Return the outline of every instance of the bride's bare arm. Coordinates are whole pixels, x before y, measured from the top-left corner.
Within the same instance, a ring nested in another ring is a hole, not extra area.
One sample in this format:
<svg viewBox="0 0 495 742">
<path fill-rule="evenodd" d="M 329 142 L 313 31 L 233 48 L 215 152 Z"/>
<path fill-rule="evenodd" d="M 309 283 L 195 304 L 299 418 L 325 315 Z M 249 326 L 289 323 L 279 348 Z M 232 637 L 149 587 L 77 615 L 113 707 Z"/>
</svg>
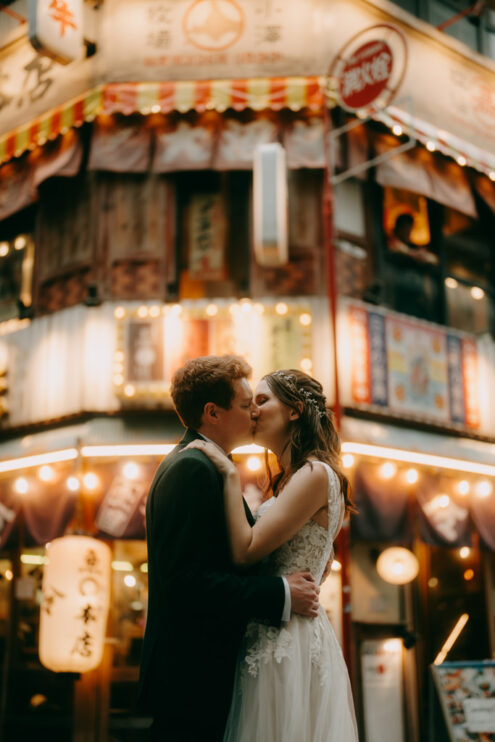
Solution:
<svg viewBox="0 0 495 742">
<path fill-rule="evenodd" d="M 246 520 L 239 477 L 236 467 L 217 447 L 210 443 L 202 441 L 195 441 L 189 445 L 199 448 L 212 460 L 222 474 L 224 481 L 225 508 L 233 560 L 237 565 L 246 566 L 257 562 L 287 541 L 328 501 L 328 475 L 324 467 L 316 463 L 311 467 L 308 463 L 294 474 L 274 503 L 252 528 Z"/>
</svg>

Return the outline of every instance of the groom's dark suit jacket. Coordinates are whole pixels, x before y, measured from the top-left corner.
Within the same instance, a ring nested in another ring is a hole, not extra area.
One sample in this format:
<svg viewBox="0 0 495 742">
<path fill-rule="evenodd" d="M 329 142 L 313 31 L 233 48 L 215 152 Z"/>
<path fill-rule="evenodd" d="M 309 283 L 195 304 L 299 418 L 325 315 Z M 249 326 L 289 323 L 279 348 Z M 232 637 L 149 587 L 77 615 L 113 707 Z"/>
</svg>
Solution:
<svg viewBox="0 0 495 742">
<path fill-rule="evenodd" d="M 235 568 L 230 558 L 223 499 L 223 484 L 221 476 L 210 460 L 196 448 L 181 452 L 187 444 L 200 436 L 189 429 L 174 451 L 161 462 L 149 492 L 146 509 L 148 556 L 149 602 L 140 673 L 140 707 L 154 717 L 166 731 L 162 742 L 221 742 L 230 703 L 237 652 L 247 621 L 253 617 L 279 626 L 284 605 L 284 589 L 281 577 L 258 576 Z M 252 517 L 246 504 L 246 510 L 252 523 Z"/>
</svg>

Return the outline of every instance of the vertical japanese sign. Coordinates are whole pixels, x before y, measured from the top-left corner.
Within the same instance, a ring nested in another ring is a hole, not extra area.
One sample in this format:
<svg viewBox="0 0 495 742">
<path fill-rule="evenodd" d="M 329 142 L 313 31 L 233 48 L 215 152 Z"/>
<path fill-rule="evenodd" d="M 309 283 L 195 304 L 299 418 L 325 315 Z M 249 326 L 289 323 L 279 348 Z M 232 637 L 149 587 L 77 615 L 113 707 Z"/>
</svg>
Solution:
<svg viewBox="0 0 495 742">
<path fill-rule="evenodd" d="M 102 542 L 85 536 L 68 536 L 52 541 L 47 550 L 48 558 L 43 577 L 43 599 L 40 616 L 39 654 L 42 665 L 57 672 L 85 672 L 95 668 L 101 663 L 110 596 L 111 552 L 108 546 Z"/>
<path fill-rule="evenodd" d="M 386 312 L 367 308 L 363 305 L 347 302 L 348 344 L 350 356 L 350 387 L 351 403 L 362 407 L 377 407 L 392 414 L 446 424 L 461 428 L 478 429 L 481 423 L 480 404 L 480 382 L 476 341 L 462 334 Z"/>
<path fill-rule="evenodd" d="M 29 39 L 35 49 L 63 64 L 69 63 L 77 59 L 81 56 L 83 44 L 83 0 L 29 0 L 28 7 Z"/>
<path fill-rule="evenodd" d="M 190 205 L 189 218 L 189 273 L 192 278 L 203 280 L 220 281 L 225 277 L 225 257 L 226 223 L 223 198 L 217 193 L 210 194 L 198 194 L 193 197 Z"/>
</svg>

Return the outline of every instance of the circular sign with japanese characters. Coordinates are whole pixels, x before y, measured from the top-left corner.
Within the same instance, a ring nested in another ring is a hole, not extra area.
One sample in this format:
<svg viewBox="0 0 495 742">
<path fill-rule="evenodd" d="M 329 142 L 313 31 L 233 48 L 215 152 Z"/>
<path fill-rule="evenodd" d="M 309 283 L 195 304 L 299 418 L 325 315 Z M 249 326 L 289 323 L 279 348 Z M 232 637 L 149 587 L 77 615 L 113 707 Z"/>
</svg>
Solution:
<svg viewBox="0 0 495 742">
<path fill-rule="evenodd" d="M 225 50 L 234 44 L 240 37 L 244 31 L 245 21 L 243 9 L 233 0 L 195 0 L 188 8 L 183 19 L 183 29 L 188 42 L 199 49 L 211 52 Z"/>
<path fill-rule="evenodd" d="M 368 112 L 386 107 L 396 95 L 405 73 L 407 57 L 406 40 L 401 30 L 390 24 L 379 24 L 358 33 L 347 42 L 332 62 L 327 79 L 327 97 L 333 103 L 337 103 L 347 110 L 354 112 Z"/>
</svg>

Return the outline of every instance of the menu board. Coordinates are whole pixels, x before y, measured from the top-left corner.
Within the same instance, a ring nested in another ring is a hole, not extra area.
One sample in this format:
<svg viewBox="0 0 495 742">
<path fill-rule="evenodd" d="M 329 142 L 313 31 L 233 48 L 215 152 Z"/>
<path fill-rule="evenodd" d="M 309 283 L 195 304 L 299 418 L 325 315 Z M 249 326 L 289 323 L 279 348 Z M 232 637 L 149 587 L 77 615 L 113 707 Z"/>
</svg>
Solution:
<svg viewBox="0 0 495 742">
<path fill-rule="evenodd" d="M 443 715 L 451 742 L 495 742 L 495 661 L 455 662 L 446 662 L 437 666 L 430 666 Z"/>
</svg>

